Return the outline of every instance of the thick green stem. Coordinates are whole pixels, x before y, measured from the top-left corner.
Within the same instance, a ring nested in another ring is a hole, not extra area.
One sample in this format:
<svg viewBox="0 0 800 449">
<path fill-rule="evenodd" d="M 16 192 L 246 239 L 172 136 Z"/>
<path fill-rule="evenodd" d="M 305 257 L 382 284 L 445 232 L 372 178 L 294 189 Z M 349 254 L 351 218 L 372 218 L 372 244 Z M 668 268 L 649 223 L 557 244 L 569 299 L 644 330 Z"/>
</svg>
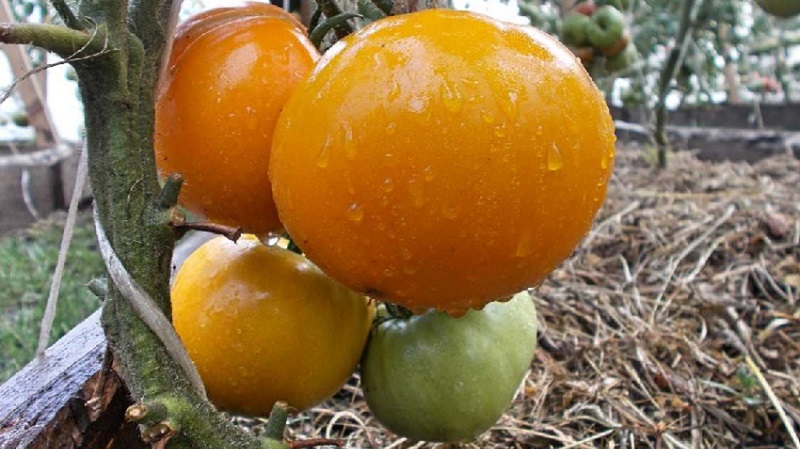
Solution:
<svg viewBox="0 0 800 449">
<path fill-rule="evenodd" d="M 0 42 L 8 44 L 27 44 L 46 49 L 51 52 L 56 54 L 65 59 L 90 56 L 102 53 L 107 48 L 105 36 L 102 32 L 94 33 L 90 31 L 79 31 L 56 25 L 19 23 L 5 23 L 0 25 Z"/>
<path fill-rule="evenodd" d="M 704 0 L 683 0 L 680 25 L 675 43 L 661 72 L 658 85 L 658 99 L 655 112 L 656 120 L 654 136 L 658 149 L 658 168 L 665 168 L 667 164 L 667 154 L 670 144 L 666 133 L 667 115 L 666 100 L 671 88 L 671 84 L 685 57 L 691 37 L 691 31 L 696 20 L 698 11 Z"/>
</svg>

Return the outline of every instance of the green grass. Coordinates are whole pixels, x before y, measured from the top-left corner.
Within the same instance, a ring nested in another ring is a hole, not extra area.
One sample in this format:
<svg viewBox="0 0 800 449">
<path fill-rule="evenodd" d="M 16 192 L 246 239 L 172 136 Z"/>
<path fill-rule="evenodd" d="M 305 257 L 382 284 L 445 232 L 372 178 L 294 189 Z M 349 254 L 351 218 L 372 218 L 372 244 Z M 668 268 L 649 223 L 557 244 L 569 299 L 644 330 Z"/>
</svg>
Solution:
<svg viewBox="0 0 800 449">
<path fill-rule="evenodd" d="M 28 230 L 0 237 L 0 382 L 5 381 L 34 357 L 36 349 L 40 324 L 59 250 L 64 220 L 62 216 L 36 224 Z M 50 341 L 54 342 L 99 307 L 100 302 L 84 285 L 92 279 L 104 275 L 103 264 L 99 254 L 90 217 L 86 215 L 79 217 L 71 247 L 66 262 L 54 325 Z"/>
</svg>

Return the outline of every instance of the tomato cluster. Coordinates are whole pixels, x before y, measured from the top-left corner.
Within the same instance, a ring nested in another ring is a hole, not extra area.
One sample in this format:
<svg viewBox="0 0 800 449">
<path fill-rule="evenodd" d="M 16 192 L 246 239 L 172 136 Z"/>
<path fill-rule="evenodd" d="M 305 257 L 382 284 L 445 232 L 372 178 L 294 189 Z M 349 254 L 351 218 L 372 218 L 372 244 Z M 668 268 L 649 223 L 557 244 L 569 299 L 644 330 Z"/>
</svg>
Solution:
<svg viewBox="0 0 800 449">
<path fill-rule="evenodd" d="M 594 0 L 588 0 L 576 4 L 564 17 L 561 23 L 561 39 L 581 60 L 588 69 L 592 69 L 598 57 L 604 60 L 604 69 L 610 73 L 623 71 L 631 67 L 638 59 L 638 50 L 631 40 L 631 36 L 623 12 L 627 7 L 626 2 L 620 0 L 612 1 L 604 1 L 600 4 L 596 4 Z"/>
<path fill-rule="evenodd" d="M 261 3 L 222 9 L 192 18 L 180 27 L 169 60 L 169 73 L 158 96 L 156 150 L 161 175 L 180 173 L 186 180 L 179 202 L 187 209 L 213 222 L 240 226 L 251 235 L 287 231 L 300 255 L 250 236 L 235 244 L 220 238 L 205 244 L 183 264 L 173 284 L 173 321 L 216 404 L 238 413 L 263 414 L 279 399 L 302 411 L 332 395 L 361 362 L 364 394 L 372 411 L 389 429 L 415 440 L 469 441 L 494 424 L 509 404 L 532 360 L 538 319 L 528 291 L 564 260 L 585 234 L 603 200 L 614 161 L 614 128 L 606 103 L 578 59 L 557 40 L 533 28 L 503 23 L 471 12 L 433 10 L 382 18 L 336 43 L 319 61 L 301 26 L 289 15 Z M 373 299 L 385 302 L 373 322 Z"/>
</svg>

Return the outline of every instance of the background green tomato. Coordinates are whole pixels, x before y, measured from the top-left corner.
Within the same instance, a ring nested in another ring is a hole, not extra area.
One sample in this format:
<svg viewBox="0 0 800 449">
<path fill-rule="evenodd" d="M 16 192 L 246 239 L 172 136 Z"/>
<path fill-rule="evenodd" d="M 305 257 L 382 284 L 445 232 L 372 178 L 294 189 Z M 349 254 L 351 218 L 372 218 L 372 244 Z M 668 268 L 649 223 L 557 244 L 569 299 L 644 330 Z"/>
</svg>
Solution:
<svg viewBox="0 0 800 449">
<path fill-rule="evenodd" d="M 565 45 L 577 47 L 582 47 L 588 45 L 589 41 L 587 35 L 587 29 L 592 20 L 591 18 L 581 13 L 575 12 L 569 12 L 564 18 L 562 22 L 562 28 L 561 33 L 562 37 L 562 41 Z"/>
<path fill-rule="evenodd" d="M 480 311 L 472 310 L 459 319 L 434 311 L 406 319 L 391 319 L 380 324 L 373 331 L 362 361 L 362 386 L 368 404 L 375 417 L 394 433 L 414 440 L 452 442 L 472 440 L 492 426 L 507 408 L 531 363 L 536 345 L 537 327 L 536 309 L 529 293 L 523 291 L 506 303 L 491 303 Z"/>
<path fill-rule="evenodd" d="M 800 0 L 756 0 L 756 3 L 766 12 L 777 17 L 786 18 L 800 14 Z"/>
<path fill-rule="evenodd" d="M 622 38 L 625 32 L 625 22 L 624 15 L 617 9 L 610 5 L 606 5 L 597 9 L 591 18 L 591 23 L 587 25 L 586 31 L 589 42 L 596 48 L 601 49 L 613 46 L 616 43 Z"/>
</svg>

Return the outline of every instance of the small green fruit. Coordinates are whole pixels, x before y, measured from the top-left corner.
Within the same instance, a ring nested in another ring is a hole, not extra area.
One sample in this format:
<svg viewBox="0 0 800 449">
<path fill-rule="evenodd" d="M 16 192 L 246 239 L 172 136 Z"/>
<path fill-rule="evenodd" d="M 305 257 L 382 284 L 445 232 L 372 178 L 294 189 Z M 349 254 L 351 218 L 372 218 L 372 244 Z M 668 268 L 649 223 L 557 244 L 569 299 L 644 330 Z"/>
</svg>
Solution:
<svg viewBox="0 0 800 449">
<path fill-rule="evenodd" d="M 756 3 L 767 13 L 776 17 L 787 18 L 800 14 L 800 0 L 756 0 Z"/>
<path fill-rule="evenodd" d="M 625 21 L 624 16 L 619 10 L 612 6 L 606 5 L 598 9 L 591 18 L 591 22 L 586 29 L 587 36 L 590 42 L 595 48 L 602 49 L 610 47 L 617 43 L 625 35 Z"/>
<path fill-rule="evenodd" d="M 611 73 L 622 71 L 632 66 L 638 60 L 638 51 L 633 43 L 629 43 L 622 52 L 614 56 L 607 58 L 606 63 L 606 70 Z"/>
<path fill-rule="evenodd" d="M 579 12 L 568 12 L 562 21 L 561 38 L 562 42 L 567 46 L 582 47 L 587 46 L 589 42 L 587 34 L 587 29 L 592 22 L 591 18 Z"/>
</svg>

